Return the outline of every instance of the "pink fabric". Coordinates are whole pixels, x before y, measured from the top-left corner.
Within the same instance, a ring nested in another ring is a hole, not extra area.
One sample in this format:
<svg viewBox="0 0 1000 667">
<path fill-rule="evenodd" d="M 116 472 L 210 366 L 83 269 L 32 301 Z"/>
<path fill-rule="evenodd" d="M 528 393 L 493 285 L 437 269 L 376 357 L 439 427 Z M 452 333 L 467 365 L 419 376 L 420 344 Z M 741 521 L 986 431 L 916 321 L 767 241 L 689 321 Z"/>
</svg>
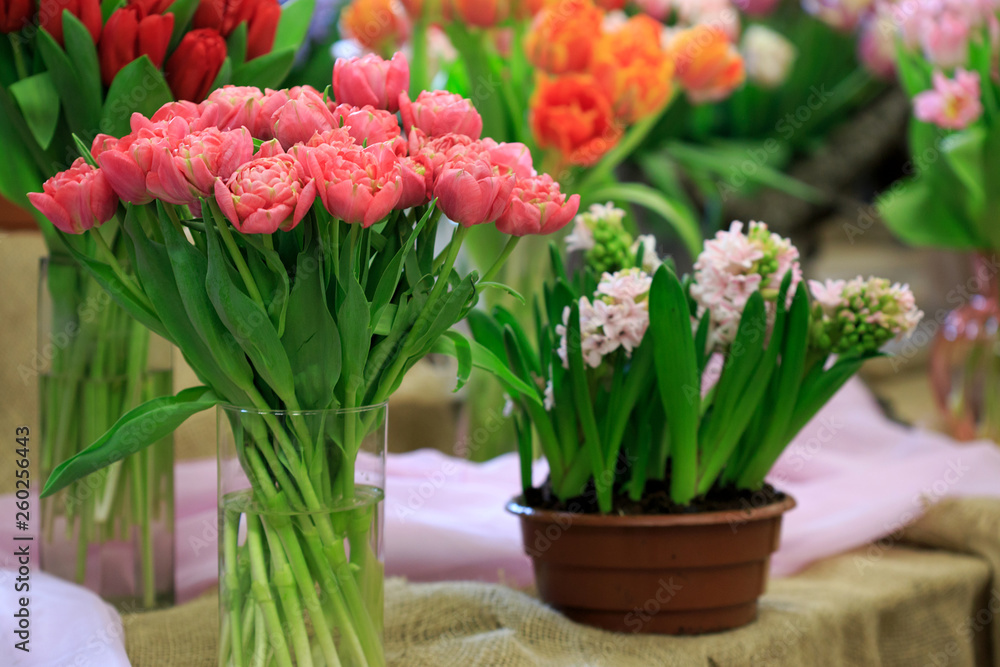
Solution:
<svg viewBox="0 0 1000 667">
<path fill-rule="evenodd" d="M 855 380 L 836 396 L 785 452 L 769 478 L 774 485 L 796 497 L 799 506 L 785 518 L 781 548 L 772 561 L 773 575 L 788 575 L 817 560 L 885 537 L 890 544 L 897 529 L 921 515 L 925 506 L 947 496 L 1000 495 L 1000 446 L 986 442 L 959 444 L 944 436 L 919 429 L 910 429 L 885 420 L 863 383 Z M 523 555 L 517 519 L 505 512 L 504 503 L 519 490 L 519 464 L 513 453 L 483 464 L 471 463 L 428 450 L 388 457 L 385 532 L 387 575 L 403 575 L 417 581 L 456 579 L 499 580 L 520 586 L 531 582 L 529 560 Z M 178 463 L 176 486 L 177 507 L 176 572 L 179 602 L 190 599 L 214 584 L 217 577 L 215 461 Z M 13 523 L 13 499 L 0 497 L 0 540 L 10 545 Z M 534 471 L 536 484 L 545 478 L 545 463 L 537 464 Z M 0 567 L 10 566 L 9 556 L 0 557 Z"/>
</svg>

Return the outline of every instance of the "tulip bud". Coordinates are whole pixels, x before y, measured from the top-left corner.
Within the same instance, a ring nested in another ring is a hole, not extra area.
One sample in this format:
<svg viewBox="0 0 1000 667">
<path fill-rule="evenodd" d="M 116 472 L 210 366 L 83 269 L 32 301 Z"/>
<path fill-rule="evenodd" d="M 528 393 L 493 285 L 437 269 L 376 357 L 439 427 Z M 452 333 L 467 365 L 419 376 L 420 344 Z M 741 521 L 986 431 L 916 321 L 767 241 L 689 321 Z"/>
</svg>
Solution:
<svg viewBox="0 0 1000 667">
<path fill-rule="evenodd" d="M 68 170 L 59 173 L 43 183 L 43 193 L 29 193 L 28 197 L 32 204 L 55 226 L 63 232 L 74 234 L 80 234 L 93 227 L 99 226 L 112 218 L 117 210 L 118 198 L 100 169 L 91 166 L 82 158 L 77 158 Z"/>
<path fill-rule="evenodd" d="M 34 12 L 34 0 L 0 0 L 0 32 L 5 33 L 10 33 L 17 32 L 22 29 L 32 16 Z"/>
<path fill-rule="evenodd" d="M 161 68 L 172 33 L 174 21 L 174 14 L 147 14 L 142 5 L 134 3 L 116 10 L 109 18 L 103 30 L 99 44 L 99 51 L 102 80 L 106 86 L 110 85 L 117 73 L 126 65 L 143 55 L 147 55 L 154 66 Z"/>
<path fill-rule="evenodd" d="M 61 45 L 63 44 L 63 23 L 62 19 L 64 10 L 69 12 L 81 21 L 90 34 L 95 44 L 97 43 L 101 33 L 103 23 L 100 0 L 41 0 L 39 11 L 39 20 L 42 27 Z"/>
<path fill-rule="evenodd" d="M 281 9 L 278 0 L 201 0 L 191 24 L 195 29 L 206 28 L 213 28 L 226 38 L 242 23 L 247 23 L 246 60 L 251 60 L 271 51 L 281 13 Z"/>
<path fill-rule="evenodd" d="M 176 98 L 198 102 L 204 99 L 220 70 L 227 55 L 226 42 L 216 30 L 206 28 L 194 30 L 187 33 L 167 62 L 165 68 L 166 79 Z"/>
</svg>

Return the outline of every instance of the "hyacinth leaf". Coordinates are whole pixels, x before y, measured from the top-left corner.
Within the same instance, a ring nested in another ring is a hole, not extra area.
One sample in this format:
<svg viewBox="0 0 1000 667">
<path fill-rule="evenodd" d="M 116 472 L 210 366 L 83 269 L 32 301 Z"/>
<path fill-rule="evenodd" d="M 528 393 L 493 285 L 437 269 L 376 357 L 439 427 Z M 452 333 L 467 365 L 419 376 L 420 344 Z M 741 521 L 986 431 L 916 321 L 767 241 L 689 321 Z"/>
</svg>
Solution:
<svg viewBox="0 0 1000 667">
<path fill-rule="evenodd" d="M 652 365 L 652 341 L 644 339 L 642 344 L 634 352 L 620 392 L 611 392 L 611 407 L 604 419 L 608 428 L 606 445 L 608 449 L 605 453 L 607 466 L 611 468 L 615 464 L 630 417 L 634 414 L 635 407 L 642 396 L 649 392 L 653 378 Z M 619 364 L 616 372 L 623 365 Z"/>
<path fill-rule="evenodd" d="M 226 40 L 227 46 L 227 54 L 232 63 L 233 67 L 237 69 L 246 62 L 247 36 L 247 22 L 242 22 L 232 31 Z"/>
<path fill-rule="evenodd" d="M 477 283 L 477 290 L 481 291 L 485 289 L 492 289 L 504 292 L 518 301 L 525 306 L 527 302 L 524 296 L 520 294 L 517 290 L 503 283 L 490 281 L 481 281 Z"/>
<path fill-rule="evenodd" d="M 700 319 L 695 335 L 695 352 L 697 356 L 697 365 L 698 377 L 701 377 L 709 360 L 708 347 L 708 335 L 710 327 L 711 319 L 710 313 L 706 312 Z"/>
<path fill-rule="evenodd" d="M 291 366 L 277 332 L 263 307 L 247 295 L 238 285 L 242 280 L 230 263 L 226 250 L 222 246 L 222 240 L 211 219 L 207 219 L 205 224 L 208 262 L 205 287 L 220 319 L 246 353 L 257 374 L 286 404 L 289 409 L 298 409 Z M 215 203 L 210 201 L 210 218 L 215 218 L 217 223 L 228 224 L 216 210 Z"/>
<path fill-rule="evenodd" d="M 532 425 L 530 419 L 527 416 L 515 418 L 514 423 L 517 441 L 522 489 L 526 492 L 533 487 L 532 468 L 532 463 L 534 456 L 532 437 Z"/>
<path fill-rule="evenodd" d="M 130 132 L 130 120 L 133 113 L 137 112 L 150 118 L 160 107 L 173 99 L 171 91 L 159 69 L 154 66 L 147 55 L 143 55 L 122 68 L 115 77 L 109 88 L 101 120 L 101 130 L 114 136 L 124 136 Z M 145 95 L 139 97 L 135 94 L 137 90 L 143 90 Z"/>
<path fill-rule="evenodd" d="M 315 7 L 315 0 L 294 0 L 284 4 L 282 10 L 273 45 L 271 50 L 278 50 L 289 47 L 297 49 L 305 40 Z"/>
<path fill-rule="evenodd" d="M 102 23 L 106 23 L 111 15 L 119 8 L 125 5 L 125 0 L 102 0 L 101 5 Z"/>
<path fill-rule="evenodd" d="M 241 350 L 233 335 L 222 323 L 204 288 L 207 271 L 207 260 L 205 255 L 187 240 L 182 230 L 171 224 L 164 224 L 159 226 L 164 239 L 180 299 L 194 329 L 211 352 L 212 360 L 221 368 L 222 387 L 230 385 L 229 389 L 224 390 L 227 400 L 241 405 L 250 404 L 249 399 L 244 400 L 246 389 L 253 386 L 253 373 L 245 354 Z"/>
<path fill-rule="evenodd" d="M 44 72 L 18 81 L 9 86 L 10 94 L 14 97 L 33 138 L 42 149 L 47 149 L 51 143 L 58 123 L 60 107 L 58 93 L 48 72 Z"/>
<path fill-rule="evenodd" d="M 877 353 L 860 356 L 842 357 L 828 369 L 818 366 L 808 373 L 802 383 L 788 427 L 784 437 L 784 441 L 790 441 L 808 422 L 861 367 L 865 361 L 881 355 Z"/>
<path fill-rule="evenodd" d="M 649 296 L 650 325 L 646 336 L 652 336 L 655 369 L 662 402 L 667 417 L 672 465 L 670 491 L 672 500 L 679 504 L 687 504 L 695 497 L 697 483 L 698 428 L 700 408 L 700 379 L 697 374 L 696 359 L 687 297 L 677 276 L 665 266 L 661 266 L 654 276 Z"/>
<path fill-rule="evenodd" d="M 1000 182 L 1000 126 L 993 125 L 986 140 L 984 151 L 984 180 L 988 183 L 995 183 Z M 987 200 L 981 228 L 985 226 L 987 238 L 993 248 L 1000 248 L 1000 225 L 991 224 L 1000 218 L 1000 188 L 990 186 L 987 190 Z"/>
<path fill-rule="evenodd" d="M 540 361 L 517 318 L 505 308 L 499 305 L 494 308 L 494 315 L 501 326 L 505 326 L 515 338 L 519 352 L 527 364 L 528 372 L 540 377 L 544 374 Z"/>
<path fill-rule="evenodd" d="M 97 49 L 95 44 L 88 30 L 79 19 L 67 10 L 63 10 L 62 21 L 65 50 L 69 59 L 77 73 L 82 91 L 85 96 L 84 100 L 73 100 L 74 106 L 80 104 L 100 112 L 102 101 L 102 84 Z M 93 128 L 90 133 L 96 133 Z"/>
<path fill-rule="evenodd" d="M 315 259 L 315 247 L 304 250 L 298 257 L 295 275 L 295 282 L 290 291 L 287 306 L 287 325 L 281 338 L 292 368 L 298 371 L 294 376 L 295 392 L 303 409 L 325 409 L 331 405 L 342 368 L 341 332 L 326 305 L 325 286 L 321 270 L 322 264 Z"/>
<path fill-rule="evenodd" d="M 235 86 L 256 86 L 262 89 L 267 88 L 278 88 L 288 74 L 294 62 L 296 52 L 295 48 L 280 49 L 238 65 L 233 60 L 233 70 L 232 81 Z"/>
<path fill-rule="evenodd" d="M 588 196 L 588 200 L 597 201 L 609 200 L 626 202 L 644 207 L 664 218 L 670 224 L 683 242 L 691 257 L 696 257 L 701 251 L 703 239 L 698 222 L 694 214 L 680 203 L 670 200 L 662 193 L 648 186 L 636 183 L 617 184 L 598 188 Z"/>
<path fill-rule="evenodd" d="M 172 52 L 177 46 L 188 30 L 188 26 L 194 15 L 199 4 L 199 0 L 175 0 L 167 9 L 164 13 L 170 13 L 174 15 L 174 25 L 168 50 L 168 53 Z"/>
<path fill-rule="evenodd" d="M 582 351 L 580 316 L 578 304 L 572 303 L 567 331 L 570 378 L 579 421 L 582 429 L 585 451 L 591 467 L 590 472 L 593 478 L 600 512 L 606 514 L 612 510 L 612 498 L 611 494 L 613 481 L 603 474 L 604 468 L 599 432 L 593 409 L 593 400 L 590 394 Z"/>
<path fill-rule="evenodd" d="M 480 310 L 471 310 L 466 320 L 468 324 L 474 340 L 485 347 L 498 357 L 503 357 L 505 353 L 503 338 L 503 330 L 496 320 Z"/>
<path fill-rule="evenodd" d="M 552 275 L 558 280 L 560 279 L 569 285 L 570 281 L 560 249 L 554 242 L 550 242 L 549 247 L 549 252 L 552 269 Z"/>
<path fill-rule="evenodd" d="M 97 127 L 105 128 L 104 124 L 99 125 L 101 113 L 99 102 L 95 108 L 92 98 L 87 97 L 82 81 L 71 60 L 51 35 L 42 28 L 37 35 L 36 44 L 47 69 L 51 75 L 53 83 L 58 92 L 71 131 L 84 136 L 93 135 Z"/>
<path fill-rule="evenodd" d="M 470 341 L 470 347 L 473 367 L 490 373 L 500 381 L 508 392 L 526 399 L 531 402 L 539 403 L 536 390 L 512 373 L 507 364 L 498 356 L 476 341 Z M 431 349 L 431 353 L 446 354 L 455 358 L 457 354 L 453 340 L 446 336 L 441 336 Z"/>
<path fill-rule="evenodd" d="M 453 330 L 444 332 L 443 337 L 449 338 L 455 346 L 455 358 L 458 364 L 457 373 L 457 380 L 454 392 L 458 392 L 468 382 L 472 368 L 472 356 L 471 345 L 469 341 L 465 336 L 458 332 Z"/>
<path fill-rule="evenodd" d="M 193 387 L 184 390 L 173 396 L 154 399 L 131 410 L 119 419 L 109 430 L 90 446 L 57 466 L 46 481 L 41 497 L 48 497 L 87 475 L 135 453 L 169 435 L 192 415 L 220 404 L 223 400 L 206 387 Z"/>
</svg>

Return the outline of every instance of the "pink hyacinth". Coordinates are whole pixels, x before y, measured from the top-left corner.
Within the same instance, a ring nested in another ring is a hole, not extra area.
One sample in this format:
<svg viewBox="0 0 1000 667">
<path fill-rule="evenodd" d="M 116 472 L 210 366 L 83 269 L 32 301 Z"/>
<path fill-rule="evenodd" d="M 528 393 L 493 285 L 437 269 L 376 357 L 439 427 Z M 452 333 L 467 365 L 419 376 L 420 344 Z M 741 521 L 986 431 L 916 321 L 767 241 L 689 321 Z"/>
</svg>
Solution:
<svg viewBox="0 0 1000 667">
<path fill-rule="evenodd" d="M 42 193 L 28 193 L 29 200 L 55 227 L 66 233 L 80 234 L 89 229 L 101 225 L 114 217 L 118 204 L 118 198 L 101 169 L 92 167 L 82 158 L 77 158 L 69 169 L 59 173 L 45 181 Z"/>
<path fill-rule="evenodd" d="M 367 228 L 385 217 L 397 206 L 402 193 L 402 179 L 399 159 L 386 144 L 379 144 L 363 149 L 359 147 L 350 148 L 323 144 L 313 147 L 298 146 L 292 153 L 306 165 L 309 175 L 315 180 L 318 193 L 325 208 L 334 216 L 349 223 L 359 223 Z"/>
<path fill-rule="evenodd" d="M 978 73 L 957 69 L 954 79 L 949 79 L 940 71 L 935 72 L 933 76 L 934 88 L 919 94 L 913 100 L 915 116 L 921 121 L 931 123 L 945 129 L 962 130 L 978 120 L 983 112 L 981 98 L 980 77 Z"/>
<path fill-rule="evenodd" d="M 412 103 L 406 93 L 401 93 L 399 97 L 400 110 L 406 131 L 410 132 L 412 127 L 418 128 L 432 138 L 449 133 L 462 134 L 474 139 L 479 139 L 482 131 L 482 118 L 470 100 L 449 92 L 438 90 L 436 91 L 422 91 Z"/>
<path fill-rule="evenodd" d="M 246 128 L 227 131 L 212 128 L 191 133 L 179 141 L 172 149 L 162 145 L 154 154 L 152 168 L 147 175 L 147 189 L 151 195 L 160 200 L 179 205 L 191 205 L 212 193 L 217 179 L 226 180 L 242 165 L 251 159 L 254 151 L 253 140 Z"/>
<path fill-rule="evenodd" d="M 159 121 L 155 123 L 136 113 L 131 118 L 132 132 L 116 142 L 111 149 L 109 140 L 102 143 L 103 149 L 96 158 L 106 178 L 121 199 L 134 204 L 144 204 L 152 201 L 153 197 L 147 187 L 147 176 L 154 167 L 154 155 L 163 151 L 171 151 L 189 132 L 189 124 L 182 118 L 176 117 L 168 121 Z"/>
<path fill-rule="evenodd" d="M 257 158 L 243 165 L 225 183 L 221 178 L 216 180 L 214 186 L 215 197 L 224 215 L 241 233 L 254 234 L 271 234 L 279 229 L 287 231 L 295 227 L 309 210 L 316 196 L 315 183 L 307 176 L 305 168 L 291 155 L 280 153 L 273 154 L 277 144 L 261 151 L 269 155 Z"/>
<path fill-rule="evenodd" d="M 788 272 L 792 273 L 789 299 L 802 278 L 798 250 L 787 240 L 769 231 L 764 223 L 750 222 L 748 233 L 743 233 L 743 222 L 733 222 L 729 231 L 719 231 L 713 240 L 707 241 L 694 266 L 694 281 L 690 289 L 692 296 L 698 304 L 698 318 L 708 311 L 711 318 L 710 347 L 724 347 L 734 340 L 747 301 L 754 292 L 760 291 L 767 302 L 767 312 L 770 324 L 776 312 L 775 304 L 782 281 Z"/>
<path fill-rule="evenodd" d="M 359 145 L 371 145 L 395 140 L 401 133 L 396 115 L 385 110 L 367 106 L 360 108 L 347 104 L 340 104 L 331 109 L 335 127 L 344 127 Z"/>
<path fill-rule="evenodd" d="M 568 196 L 561 192 L 558 184 L 547 173 L 542 175 L 516 179 L 509 205 L 496 222 L 496 227 L 500 232 L 514 236 L 523 236 L 531 234 L 551 234 L 561 229 L 572 220 L 578 211 L 580 198 L 578 194 Z"/>
<path fill-rule="evenodd" d="M 409 87 L 409 63 L 402 54 L 397 52 L 390 60 L 384 60 L 376 54 L 369 54 L 355 58 L 337 59 L 334 65 L 332 82 L 335 100 L 339 103 L 360 107 L 369 106 L 394 113 L 399 110 L 399 98 Z"/>
<path fill-rule="evenodd" d="M 504 212 L 510 200 L 516 179 L 511 172 L 491 164 L 487 158 L 476 156 L 463 156 L 446 163 L 435 181 L 433 195 L 438 199 L 438 206 L 449 219 L 466 227 L 496 221 Z"/>
</svg>

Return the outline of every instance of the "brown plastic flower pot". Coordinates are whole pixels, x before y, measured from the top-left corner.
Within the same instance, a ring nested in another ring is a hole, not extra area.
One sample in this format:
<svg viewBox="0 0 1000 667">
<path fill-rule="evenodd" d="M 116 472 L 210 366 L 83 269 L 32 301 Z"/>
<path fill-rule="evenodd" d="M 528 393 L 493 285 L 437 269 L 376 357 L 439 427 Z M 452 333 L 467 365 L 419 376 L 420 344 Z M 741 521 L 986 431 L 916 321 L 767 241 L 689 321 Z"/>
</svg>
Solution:
<svg viewBox="0 0 1000 667">
<path fill-rule="evenodd" d="M 540 599 L 577 622 L 613 631 L 670 634 L 697 634 L 721 631 L 745 625 L 756 619 L 758 599 L 766 587 L 770 556 L 778 547 L 782 515 L 796 506 L 793 498 L 788 497 L 760 508 L 693 514 L 622 516 L 607 516 L 540 510 L 522 505 L 519 498 L 509 502 L 506 509 L 520 517 L 525 550 L 532 560 Z"/>
</svg>

